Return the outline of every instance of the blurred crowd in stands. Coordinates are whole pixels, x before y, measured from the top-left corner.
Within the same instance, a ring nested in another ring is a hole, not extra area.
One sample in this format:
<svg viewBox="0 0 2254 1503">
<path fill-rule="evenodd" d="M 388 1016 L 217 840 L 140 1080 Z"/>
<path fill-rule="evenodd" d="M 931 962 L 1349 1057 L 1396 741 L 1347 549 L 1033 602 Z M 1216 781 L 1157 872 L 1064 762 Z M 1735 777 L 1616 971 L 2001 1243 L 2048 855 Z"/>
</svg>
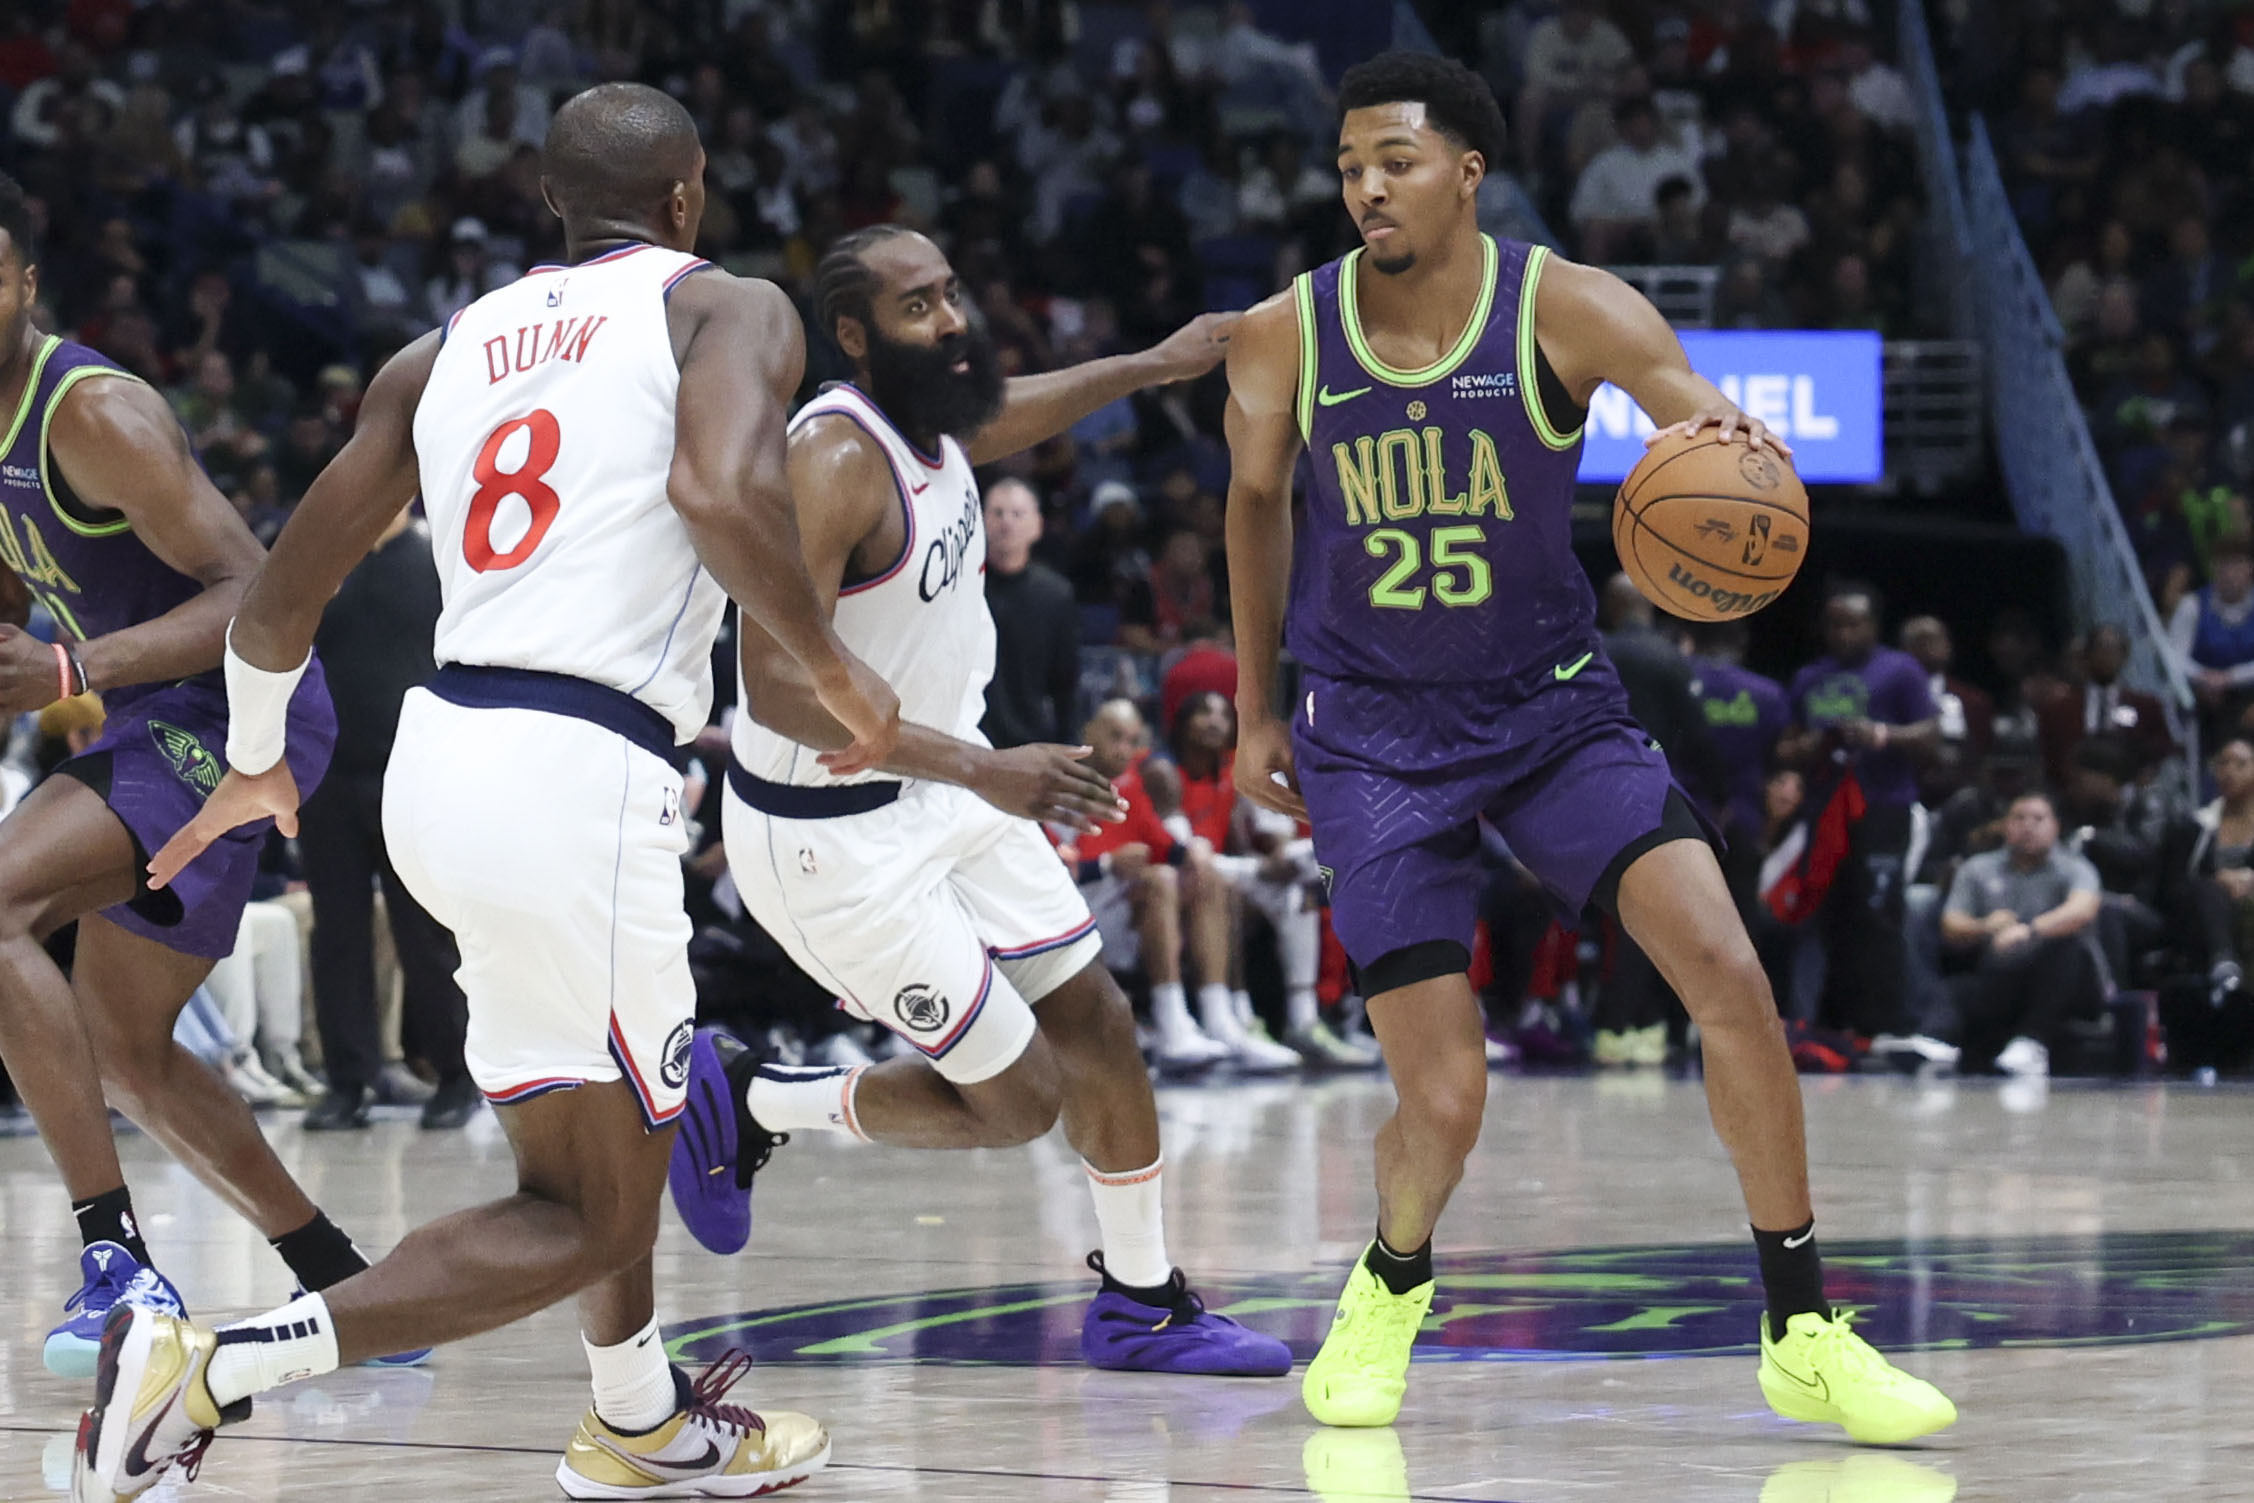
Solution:
<svg viewBox="0 0 2254 1503">
<path fill-rule="evenodd" d="M 1014 375 L 1151 343 L 1203 309 L 1244 307 L 1355 243 L 1329 165 L 1338 33 L 1385 9 L 1026 0 L 19 0 L 0 13 L 0 166 L 26 184 L 42 217 L 41 327 L 78 337 L 167 391 L 215 480 L 266 539 L 345 439 L 369 374 L 398 346 L 562 248 L 539 188 L 539 147 L 553 105 L 587 82 L 636 77 L 676 92 L 696 115 L 710 155 L 702 254 L 806 297 L 815 260 L 838 234 L 884 220 L 926 228 L 953 257 Z M 1893 1058 L 1922 1067 L 2133 1068 L 2158 1063 L 2162 1003 L 2193 991 L 2219 1044 L 2177 1050 L 2176 1063 L 2231 1063 L 2242 914 L 2254 911 L 2254 748 L 2222 744 L 2204 810 L 2160 772 L 2174 744 L 2161 706 L 2118 686 L 2120 636 L 2099 631 L 2054 656 L 2025 619 L 1968 615 L 1997 677 L 1979 688 L 1953 677 L 1947 624 L 1890 621 L 1875 590 L 1848 587 L 1789 685 L 1746 671 L 1739 637 L 1662 629 L 1632 593 L 1606 593 L 1611 640 L 1685 784 L 1731 838 L 1730 871 L 1809 1069 Z M 987 729 L 998 743 L 1087 740 L 1137 804 L 1133 833 L 1066 847 L 1104 920 L 1108 954 L 1146 996 L 1153 1057 L 1171 1071 L 1373 1067 L 1304 832 L 1272 827 L 1233 797 L 1220 378 L 1124 399 L 986 476 L 990 598 L 1002 640 Z M 1604 264 L 1708 268 L 1713 325 L 1933 332 L 1910 287 L 1920 205 L 1909 86 L 1892 60 L 1891 6 L 1856 0 L 1517 0 L 1420 8 L 1432 42 L 1479 65 L 1504 102 L 1514 140 L 1479 195 L 1482 224 Z M 2196 4 L 2026 6 L 2089 17 L 2027 31 L 1993 83 L 2015 90 L 2011 160 L 2117 479 L 2169 601 L 2197 601 L 2188 650 L 2236 653 L 2200 682 L 2220 717 L 2254 703 L 2254 568 L 2241 541 L 2254 317 L 2237 296 L 2254 54 Z M 357 1126 L 371 1104 L 460 1091 L 459 1005 L 445 943 L 392 880 L 364 811 L 381 755 L 339 783 L 321 849 L 275 850 L 259 971 L 197 1012 L 244 1093 L 284 1102 L 317 1093 L 289 1015 L 310 992 L 328 1083 L 318 1125 Z M 1690 1043 L 1661 979 L 1602 921 L 1557 916 L 1497 847 L 1478 960 L 1498 1060 L 1656 1064 Z M 718 848 L 719 729 L 698 745 L 703 843 L 692 860 L 696 968 L 708 1007 L 788 1056 L 849 1059 L 881 1049 L 739 915 Z M 331 613 L 370 690 L 366 741 L 388 745 L 386 700 L 428 667 L 428 602 L 399 583 L 429 546 L 411 526 L 368 565 L 391 579 Z M 15 797 L 100 710 L 77 705 L 18 728 L 5 787 Z M 844 366 L 816 334 L 807 390 Z"/>
</svg>

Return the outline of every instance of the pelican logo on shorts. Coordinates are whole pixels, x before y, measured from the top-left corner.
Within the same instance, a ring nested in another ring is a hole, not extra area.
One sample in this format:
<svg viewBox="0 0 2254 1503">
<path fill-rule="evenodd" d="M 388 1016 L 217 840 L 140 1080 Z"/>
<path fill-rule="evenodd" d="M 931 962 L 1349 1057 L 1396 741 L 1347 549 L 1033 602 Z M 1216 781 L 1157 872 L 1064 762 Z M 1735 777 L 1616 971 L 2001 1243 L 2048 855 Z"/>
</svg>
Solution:
<svg viewBox="0 0 2254 1503">
<path fill-rule="evenodd" d="M 1331 898 L 1335 877 L 1335 873 L 1332 867 L 1325 865 L 1318 865 L 1316 869 L 1318 877 L 1324 892 L 1326 899 Z"/>
<path fill-rule="evenodd" d="M 218 786 L 224 772 L 222 764 L 193 733 L 165 722 L 152 720 L 148 723 L 152 739 L 177 776 L 203 797 L 208 797 Z"/>
<path fill-rule="evenodd" d="M 1749 448 L 1739 459 L 1738 467 L 1742 478 L 1749 484 L 1761 490 L 1771 490 L 1778 486 L 1782 477 L 1781 470 L 1775 459 L 1763 451 Z"/>
<path fill-rule="evenodd" d="M 1763 559 L 1770 543 L 1771 520 L 1766 514 L 1757 514 L 1749 520 L 1746 540 L 1741 555 L 1742 562 L 1748 566 L 1756 565 Z"/>
<path fill-rule="evenodd" d="M 901 1024 L 914 1033 L 927 1035 L 939 1032 L 945 1027 L 951 1015 L 949 1000 L 934 988 L 920 982 L 903 988 L 896 994 L 893 1009 Z"/>
<path fill-rule="evenodd" d="M 684 1020 L 670 1034 L 666 1043 L 660 1072 L 661 1080 L 668 1089 L 678 1089 L 684 1085 L 689 1074 L 694 1033 L 693 1022 Z"/>
</svg>

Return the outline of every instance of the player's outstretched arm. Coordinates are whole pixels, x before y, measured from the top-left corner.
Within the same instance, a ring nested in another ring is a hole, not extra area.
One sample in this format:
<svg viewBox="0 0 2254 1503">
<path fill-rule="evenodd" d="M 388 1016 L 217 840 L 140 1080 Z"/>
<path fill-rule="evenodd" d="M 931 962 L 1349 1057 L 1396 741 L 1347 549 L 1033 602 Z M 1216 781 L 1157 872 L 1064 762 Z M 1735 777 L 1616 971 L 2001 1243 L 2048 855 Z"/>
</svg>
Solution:
<svg viewBox="0 0 2254 1503">
<path fill-rule="evenodd" d="M 828 415 L 804 425 L 789 438 L 787 473 L 807 570 L 825 621 L 832 619 L 845 572 L 854 555 L 880 533 L 898 501 L 888 460 L 867 433 L 849 419 Z M 966 786 L 1008 812 L 1092 830 L 1097 819 L 1118 819 L 1117 797 L 1109 782 L 1082 763 L 1089 749 L 1041 746 L 998 751 L 922 725 L 903 723 L 893 752 L 874 765 L 878 771 Z M 823 765 L 841 771 L 839 753 L 853 738 L 823 706 L 804 667 L 747 617 L 739 627 L 747 713 L 774 733 L 821 752 Z"/>
<path fill-rule="evenodd" d="M 1544 264 L 1537 291 L 1537 337 L 1557 376 L 1584 407 L 1599 387 L 1608 382 L 1627 392 L 1659 428 L 1648 444 L 1669 434 L 1715 426 L 1725 442 L 1740 436 L 1788 458 L 1793 450 L 1761 421 L 1746 414 L 1707 379 L 1693 371 L 1675 331 L 1643 294 L 1607 271 L 1552 257 Z"/>
<path fill-rule="evenodd" d="M 973 464 L 988 464 L 1043 442 L 1111 402 L 1141 389 L 1197 378 L 1222 361 L 1241 314 L 1207 312 L 1147 351 L 1093 360 L 1058 371 L 1011 379 L 1006 385 L 1002 411 L 967 443 L 966 450 Z"/>
<path fill-rule="evenodd" d="M 1274 296 L 1253 308 L 1239 325 L 1228 353 L 1229 397 L 1225 419 L 1231 466 L 1226 515 L 1226 544 L 1238 668 L 1237 707 L 1240 734 L 1234 774 L 1239 791 L 1259 805 L 1298 818 L 1306 817 L 1293 768 L 1289 728 L 1277 712 L 1278 666 L 1292 559 L 1291 476 L 1303 442 L 1296 418 L 1300 351 L 1297 307 L 1288 293 Z"/>
<path fill-rule="evenodd" d="M 68 392 L 55 415 L 48 439 L 56 464 L 74 492 L 89 505 L 122 513 L 138 538 L 167 565 L 202 584 L 204 590 L 161 616 L 79 644 L 76 649 L 90 690 L 173 680 L 209 670 L 221 661 L 227 624 L 263 554 L 242 519 L 197 465 L 178 421 L 158 391 L 136 380 L 101 379 L 82 383 Z"/>
<path fill-rule="evenodd" d="M 295 835 L 299 792 L 282 755 L 288 706 L 307 661 L 324 608 L 350 572 L 418 491 L 419 473 L 413 445 L 413 420 L 440 344 L 435 330 L 402 350 L 375 375 L 361 405 L 353 435 L 308 489 L 248 586 L 225 633 L 229 701 L 228 772 L 197 816 L 156 853 L 149 866 L 151 885 L 160 888 L 221 835 L 260 818 L 272 817 L 285 835 Z"/>
<path fill-rule="evenodd" d="M 860 766 L 873 765 L 889 753 L 898 735 L 898 703 L 890 689 L 839 642 L 808 574 L 785 470 L 786 418 L 804 368 L 804 333 L 789 298 L 770 283 L 710 273 L 680 282 L 667 309 L 681 368 L 676 413 L 676 449 L 667 487 L 701 560 L 744 614 L 805 668 L 822 703 L 855 738 L 845 755 Z"/>
</svg>

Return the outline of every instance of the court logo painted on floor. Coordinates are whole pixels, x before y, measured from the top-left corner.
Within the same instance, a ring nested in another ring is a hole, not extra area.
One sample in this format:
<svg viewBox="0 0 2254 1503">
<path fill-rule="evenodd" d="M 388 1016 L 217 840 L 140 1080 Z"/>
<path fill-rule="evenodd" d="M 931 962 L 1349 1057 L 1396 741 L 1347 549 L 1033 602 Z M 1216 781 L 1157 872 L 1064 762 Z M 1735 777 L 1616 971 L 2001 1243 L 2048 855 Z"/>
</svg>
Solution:
<svg viewBox="0 0 2254 1503">
<path fill-rule="evenodd" d="M 2254 1333 L 2254 1232 L 2157 1232 L 2098 1236 L 1830 1243 L 1825 1250 L 1832 1298 L 1858 1311 L 1858 1328 L 1880 1347 L 1897 1350 L 2104 1345 L 2199 1339 Z M 1449 1255 L 1436 1260 L 1440 1292 L 1416 1350 L 1419 1361 L 1526 1361 L 1751 1354 L 1758 1306 L 1751 1248 L 1736 1243 Z M 926 1361 L 1077 1366 L 1081 1315 L 1094 1290 L 1077 1281 L 1014 1284 L 839 1301 L 688 1321 L 665 1331 L 675 1357 L 705 1361 L 738 1346 L 765 1362 Z M 1343 1270 L 1197 1279 L 1208 1306 L 1287 1341 L 1301 1360 L 1313 1355 L 1328 1325 Z"/>
</svg>

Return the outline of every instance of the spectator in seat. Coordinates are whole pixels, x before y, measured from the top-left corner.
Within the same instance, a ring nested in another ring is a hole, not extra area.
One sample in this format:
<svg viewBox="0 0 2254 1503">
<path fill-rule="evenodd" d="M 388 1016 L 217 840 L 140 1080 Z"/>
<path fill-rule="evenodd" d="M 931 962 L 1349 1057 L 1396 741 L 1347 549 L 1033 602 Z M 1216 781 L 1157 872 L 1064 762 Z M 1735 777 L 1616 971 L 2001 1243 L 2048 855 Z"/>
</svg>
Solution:
<svg viewBox="0 0 2254 1503">
<path fill-rule="evenodd" d="M 2198 811 L 2179 852 L 2172 848 L 2162 876 L 2188 950 L 2206 965 L 2211 997 L 2218 1003 L 2245 989 L 2244 961 L 2254 943 L 2254 741 L 2235 734 L 2219 745 L 2209 764 L 2218 797 Z"/>
<path fill-rule="evenodd" d="M 1167 666 L 1160 684 L 1160 717 L 1163 724 L 1174 725 L 1183 705 L 1196 694 L 1217 694 L 1234 703 L 1237 668 L 1229 627 L 1208 619 L 1192 622 L 1184 628 L 1182 652 Z"/>
<path fill-rule="evenodd" d="M 1121 643 L 1135 651 L 1153 653 L 1167 650 L 1181 640 L 1183 628 L 1193 622 L 1215 617 L 1217 595 L 1206 543 L 1194 532 L 1183 528 L 1167 534 L 1159 555 L 1139 588 L 1131 586 L 1122 604 Z"/>
<path fill-rule="evenodd" d="M 1185 931 L 1186 900 L 1213 889 L 1210 847 L 1200 840 L 1180 841 L 1166 826 L 1163 813 L 1178 807 L 1178 787 L 1171 767 L 1150 762 L 1146 725 L 1131 700 L 1113 698 L 1099 707 L 1082 731 L 1082 741 L 1091 747 L 1090 765 L 1110 778 L 1128 804 L 1125 820 L 1077 838 L 1071 850 L 1077 880 L 1097 923 L 1106 965 L 1117 972 L 1141 968 L 1149 984 L 1154 1050 L 1161 1071 L 1202 1071 L 1230 1054 L 1228 1047 L 1204 1034 L 1190 1014 L 1184 982 L 1185 951 L 1195 949 L 1201 974 L 1227 974 L 1228 916 L 1225 905 L 1202 904 L 1198 920 Z"/>
<path fill-rule="evenodd" d="M 1679 180 L 1690 187 L 1689 208 L 1694 214 L 1704 203 L 1704 186 L 1696 156 L 1662 136 L 1657 111 L 1648 95 L 1623 100 L 1614 110 L 1620 139 L 1591 158 L 1580 174 L 1571 199 L 1570 216 L 1580 236 L 1581 259 L 1599 264 L 1654 258 L 1660 187 Z"/>
<path fill-rule="evenodd" d="M 2058 801 L 2064 847 L 2089 861 L 2098 873 L 2102 888 L 2098 935 L 2109 973 L 2119 981 L 2135 976 L 2139 958 L 2162 940 L 2167 927 L 2159 912 L 2161 855 L 2170 824 L 2170 805 L 2159 789 L 2137 783 L 2138 753 L 2124 738 L 2107 731 L 2082 739 L 2074 748 Z"/>
<path fill-rule="evenodd" d="M 1988 693 L 1953 675 L 1953 640 L 1947 627 L 1939 618 L 1929 615 L 1912 618 L 1901 627 L 1900 646 L 1927 672 L 1929 692 L 1938 711 L 1939 748 L 1923 769 L 1921 791 L 1928 808 L 1935 807 L 1970 781 L 1994 744 L 1994 704 Z"/>
<path fill-rule="evenodd" d="M 2049 795 L 2029 791 L 2015 800 L 2007 817 L 2003 848 L 1967 859 L 1952 882 L 1942 919 L 1943 940 L 1976 967 L 1954 983 L 1965 1067 L 1993 1068 L 2015 1076 L 2048 1076 L 2051 1056 L 2071 1021 L 2097 1016 L 2106 1000 L 2107 984 L 2094 941 L 2102 885 L 2094 866 L 2059 845 L 2059 820 Z"/>
<path fill-rule="evenodd" d="M 1880 644 L 1878 595 L 1866 584 L 1834 583 L 1822 613 L 1826 654 L 1794 676 L 1789 692 L 1796 730 L 1780 754 L 1809 769 L 1842 757 L 1861 784 L 1867 810 L 1853 828 L 1848 851 L 1816 917 L 1831 954 L 1824 1010 L 1827 1022 L 1867 1035 L 1896 1033 L 1904 1002 L 1903 905 L 1919 768 L 1939 744 L 1939 718 L 1924 669 L 1913 657 Z"/>
<path fill-rule="evenodd" d="M 1656 265 L 1711 266 L 1720 260 L 1719 239 L 1710 231 L 1710 218 L 1698 188 L 1689 180 L 1674 176 L 1661 181 L 1655 192 L 1652 257 Z"/>
<path fill-rule="evenodd" d="M 2176 747 L 2160 699 L 2120 682 L 2130 654 L 2127 633 L 2117 625 L 2101 624 L 2091 629 L 2081 654 L 2081 675 L 2038 707 L 2038 719 L 2050 780 L 2057 786 L 2065 786 L 2075 750 L 2085 738 L 2106 734 L 2118 738 L 2134 759 L 2130 777 L 2137 777 L 2175 753 Z"/>
<path fill-rule="evenodd" d="M 2254 707 L 2254 539 L 2238 532 L 2218 538 L 2210 551 L 2211 582 L 2183 598 L 2169 622 L 2170 643 L 2183 665 L 2202 710 L 2203 738 L 2214 744 L 2246 727 L 2249 709 Z"/>
<path fill-rule="evenodd" d="M 1079 614 L 1072 587 L 1064 577 L 1032 557 L 1043 530 L 1043 515 L 1034 491 L 1022 480 L 1004 477 L 987 490 L 984 507 L 987 542 L 985 592 L 996 630 L 996 670 L 986 692 L 987 711 L 980 728 L 998 748 L 1063 740 L 1072 718 L 1079 671 Z"/>
<path fill-rule="evenodd" d="M 312 959 L 315 1007 L 330 1090 L 306 1115 L 308 1131 L 366 1127 L 370 1102 L 386 1087 L 375 984 L 374 897 L 379 884 L 402 975 L 402 1039 L 438 1076 L 438 1089 L 423 1105 L 422 1126 L 447 1130 L 465 1125 L 482 1102 L 463 1061 L 467 1003 L 453 976 L 460 962 L 453 936 L 420 905 L 398 877 L 387 854 L 382 817 L 383 779 L 403 697 L 432 673 L 432 640 L 441 602 L 429 533 L 404 510 L 345 582 L 323 616 L 315 645 L 337 678 L 333 690 L 341 738 L 329 773 L 301 812 L 300 847 L 313 909 Z"/>
<path fill-rule="evenodd" d="M 1562 119 L 1586 99 L 1610 96 L 1620 74 L 1635 62 L 1635 51 L 1624 33 L 1606 15 L 1598 0 L 1563 0 L 1556 14 L 1536 24 L 1527 35 L 1523 86 L 1517 104 L 1515 132 L 1524 165 L 1538 173 L 1544 165 L 1552 135 L 1562 135 Z"/>
</svg>

